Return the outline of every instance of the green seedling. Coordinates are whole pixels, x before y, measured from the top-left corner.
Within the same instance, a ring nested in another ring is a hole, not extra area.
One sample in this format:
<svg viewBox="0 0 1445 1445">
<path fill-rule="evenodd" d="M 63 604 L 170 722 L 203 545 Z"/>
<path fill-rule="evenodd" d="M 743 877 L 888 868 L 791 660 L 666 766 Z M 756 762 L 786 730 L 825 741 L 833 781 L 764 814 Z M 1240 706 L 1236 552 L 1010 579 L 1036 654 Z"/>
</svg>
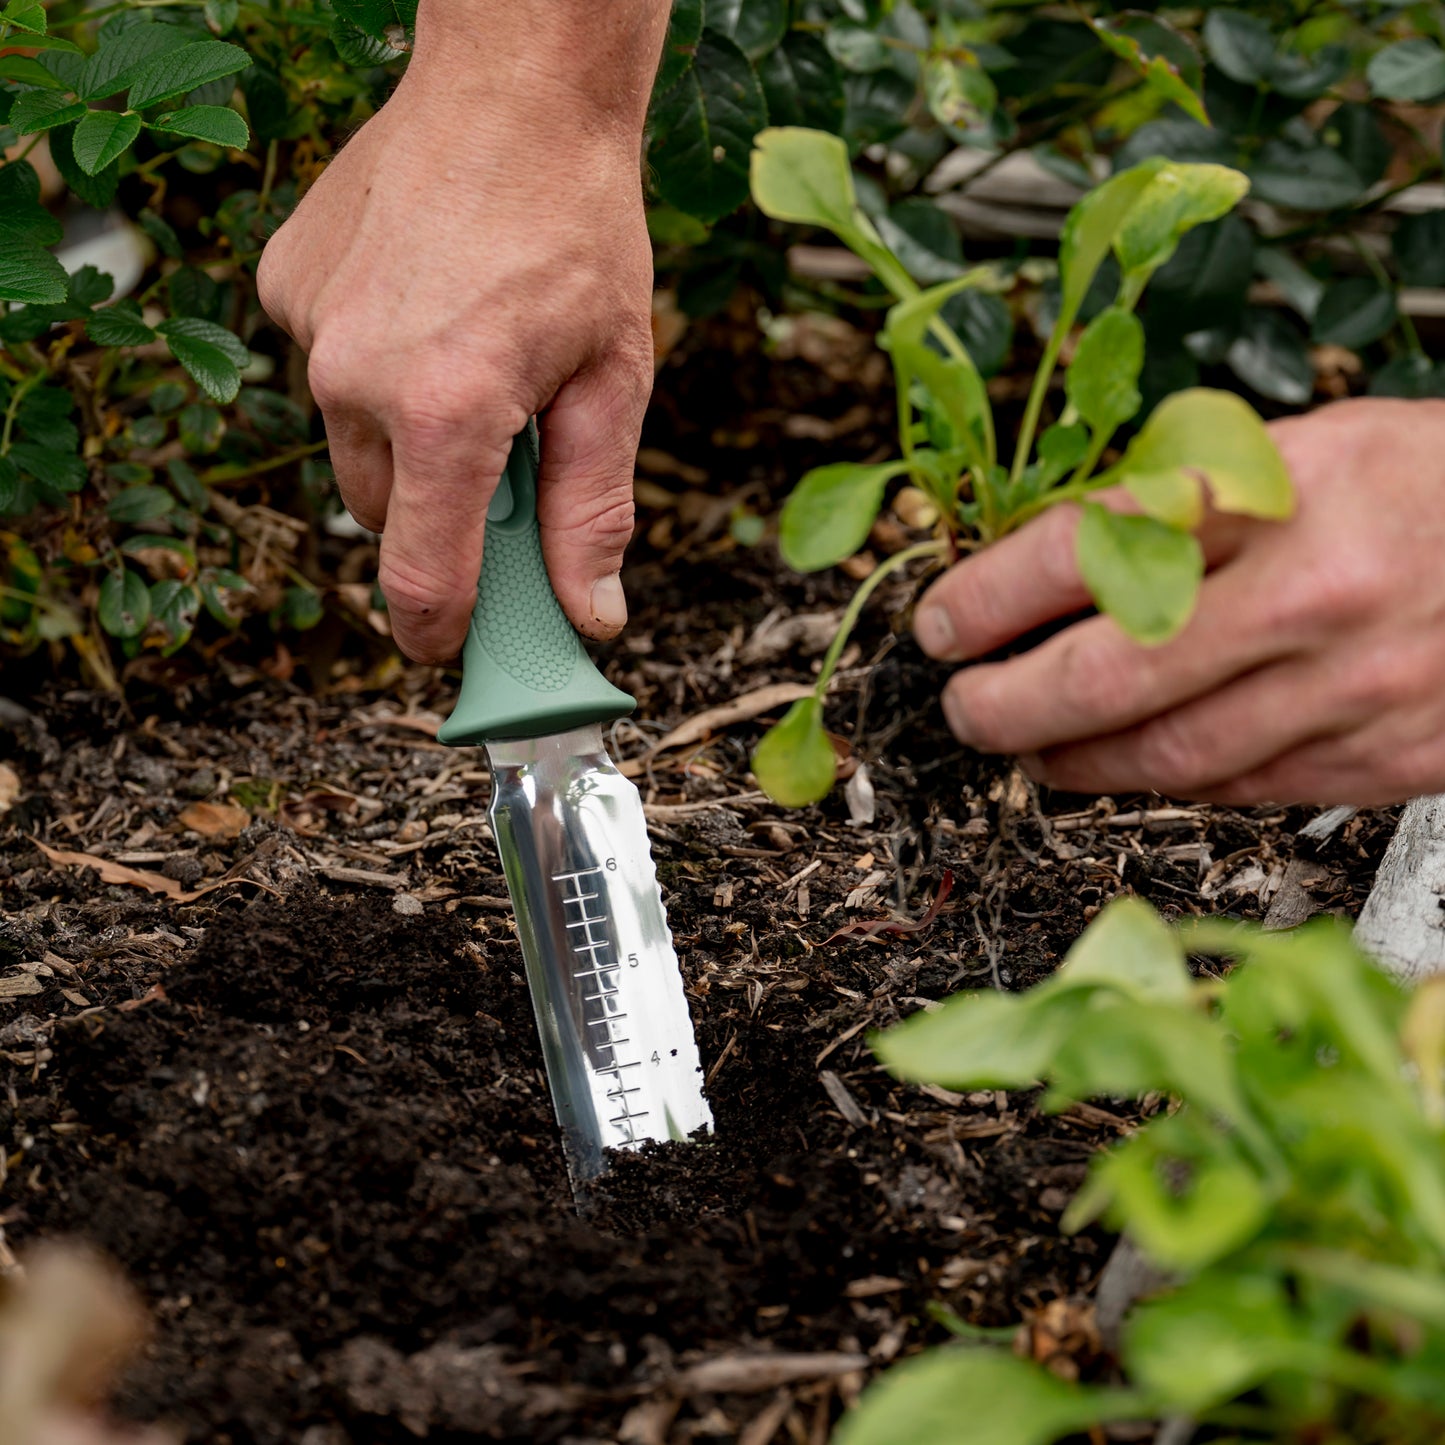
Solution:
<svg viewBox="0 0 1445 1445">
<path fill-rule="evenodd" d="M 879 465 L 840 463 L 816 468 L 801 479 L 782 510 L 779 541 L 786 562 L 805 573 L 833 566 L 862 549 L 892 483 L 905 481 L 925 494 L 937 515 L 931 540 L 887 557 L 862 584 L 824 661 L 813 696 L 800 701 L 760 743 L 753 761 L 758 782 L 778 801 L 794 807 L 821 799 L 834 783 L 833 753 L 822 728 L 822 705 L 843 644 L 869 594 L 887 577 L 923 559 L 940 566 L 965 550 L 988 545 L 1055 505 L 1081 504 L 1077 560 L 1096 605 L 1142 644 L 1157 645 L 1175 636 L 1191 616 L 1205 563 L 1196 531 L 1208 508 L 1260 518 L 1284 519 L 1293 509 L 1291 479 L 1261 419 L 1242 397 L 1199 387 L 1169 396 L 1142 422 L 1115 463 L 1100 465 L 1118 430 L 1138 416 L 1146 344 L 1136 309 L 1151 276 L 1172 257 L 1186 232 L 1228 214 L 1250 187 L 1246 176 L 1225 166 L 1152 159 L 1113 176 L 1083 198 L 1066 219 L 1059 254 L 1060 303 L 1007 465 L 1001 459 L 995 419 L 980 370 L 944 311 L 964 291 L 996 285 L 996 270 L 982 265 L 925 290 L 916 285 L 858 202 L 846 146 L 837 136 L 802 128 L 773 128 L 758 135 L 750 169 L 754 201 L 771 218 L 827 228 L 864 260 L 895 300 L 878 340 L 891 357 L 896 385 L 900 456 Z M 1066 404 L 1056 420 L 1039 433 L 1051 384 L 1101 266 L 1112 253 L 1120 275 L 1115 300 L 1081 330 L 1063 379 Z M 1128 512 L 1092 498 L 1108 489 L 1128 499 Z"/>
<path fill-rule="evenodd" d="M 1445 1436 L 1445 981 L 1433 980 L 1411 997 L 1380 972 L 1333 919 L 1281 934 L 1210 919 L 1171 929 L 1143 902 L 1123 898 L 1101 913 L 1050 980 L 1022 994 L 962 994 L 873 1038 L 874 1051 L 898 1078 L 956 1089 L 1044 1087 L 1043 1107 L 1052 1112 L 1084 1099 L 1169 1095 L 1176 1102 L 1100 1157 L 1062 1219 L 1068 1232 L 1098 1220 L 1126 1234 L 1169 1284 L 1135 1305 L 1124 1325 L 1122 1389 L 1073 1385 L 1033 1364 L 966 1339 L 926 1353 L 885 1376 L 842 1423 L 834 1445 L 1047 1445 L 1119 1421 L 1190 1417 L 1204 1439 L 1295 1445 L 1422 1445 Z M 1190 977 L 1185 952 L 1238 960 L 1226 977 Z"/>
</svg>

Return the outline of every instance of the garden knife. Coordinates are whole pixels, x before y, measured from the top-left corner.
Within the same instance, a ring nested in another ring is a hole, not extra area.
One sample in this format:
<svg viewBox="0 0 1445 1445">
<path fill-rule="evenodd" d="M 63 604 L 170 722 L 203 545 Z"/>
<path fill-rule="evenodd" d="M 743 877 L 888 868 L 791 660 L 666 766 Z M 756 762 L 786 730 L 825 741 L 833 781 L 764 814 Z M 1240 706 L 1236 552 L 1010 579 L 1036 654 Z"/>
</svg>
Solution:
<svg viewBox="0 0 1445 1445">
<path fill-rule="evenodd" d="M 602 725 L 632 712 L 636 701 L 604 680 L 552 592 L 543 558 L 536 512 L 538 445 L 534 423 L 516 441 L 488 514 L 477 600 L 463 652 L 463 681 L 456 707 L 437 735 L 448 745 L 486 744 L 492 771 L 491 821 L 515 915 L 553 1102 L 574 1192 L 606 1170 L 606 1150 L 634 1148 L 650 1140 L 684 1140 L 712 1126 L 691 1019 L 652 860 L 640 795 L 613 765 L 602 742 Z"/>
</svg>

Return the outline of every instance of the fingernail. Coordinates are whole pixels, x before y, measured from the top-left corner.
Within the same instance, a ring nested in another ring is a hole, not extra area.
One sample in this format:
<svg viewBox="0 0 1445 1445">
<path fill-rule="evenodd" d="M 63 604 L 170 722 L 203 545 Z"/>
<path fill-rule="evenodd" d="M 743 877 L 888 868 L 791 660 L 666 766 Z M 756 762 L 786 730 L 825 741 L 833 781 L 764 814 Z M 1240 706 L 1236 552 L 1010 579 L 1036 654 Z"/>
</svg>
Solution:
<svg viewBox="0 0 1445 1445">
<path fill-rule="evenodd" d="M 966 711 L 952 689 L 945 691 L 942 696 L 942 705 L 947 725 L 956 738 L 966 746 L 973 746 L 973 740 L 969 726 L 969 721 Z"/>
<path fill-rule="evenodd" d="M 598 628 L 610 634 L 618 632 L 625 626 L 628 616 L 627 602 L 619 574 L 612 574 L 599 580 L 592 589 L 590 600 L 590 612 Z"/>
<path fill-rule="evenodd" d="M 920 645 L 925 652 L 932 657 L 941 659 L 949 657 L 956 647 L 957 637 L 946 608 L 935 604 L 924 604 L 916 610 L 914 620 L 914 631 Z"/>
</svg>

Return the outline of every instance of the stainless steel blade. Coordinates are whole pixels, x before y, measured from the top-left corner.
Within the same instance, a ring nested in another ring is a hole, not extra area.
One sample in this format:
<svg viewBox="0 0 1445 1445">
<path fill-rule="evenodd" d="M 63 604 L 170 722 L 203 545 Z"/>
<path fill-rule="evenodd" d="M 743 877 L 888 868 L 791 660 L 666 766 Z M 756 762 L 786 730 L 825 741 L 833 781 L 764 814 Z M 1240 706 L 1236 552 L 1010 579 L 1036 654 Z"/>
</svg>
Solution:
<svg viewBox="0 0 1445 1445">
<path fill-rule="evenodd" d="M 633 1148 L 649 1140 L 685 1139 L 713 1124 L 702 1090 L 703 1077 L 681 975 L 655 874 L 640 795 L 612 764 L 596 724 L 557 735 L 487 744 L 494 777 L 490 815 L 515 913 L 550 1086 L 574 1189 L 604 1172 L 607 1148 Z"/>
</svg>

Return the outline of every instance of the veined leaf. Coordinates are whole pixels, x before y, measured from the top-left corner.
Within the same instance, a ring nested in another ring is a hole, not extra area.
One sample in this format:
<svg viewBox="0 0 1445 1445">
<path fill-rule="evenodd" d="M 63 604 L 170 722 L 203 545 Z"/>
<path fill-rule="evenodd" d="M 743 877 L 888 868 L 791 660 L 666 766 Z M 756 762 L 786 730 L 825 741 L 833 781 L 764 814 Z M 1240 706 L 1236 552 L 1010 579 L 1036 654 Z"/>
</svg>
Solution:
<svg viewBox="0 0 1445 1445">
<path fill-rule="evenodd" d="M 0 13 L 0 20 L 21 30 L 43 36 L 47 29 L 47 21 L 45 9 L 40 0 L 11 0 Z"/>
<path fill-rule="evenodd" d="M 226 106 L 195 105 L 185 107 L 149 123 L 152 129 L 202 140 L 232 149 L 243 150 L 249 145 L 250 133 L 245 120 L 234 110 Z"/>
<path fill-rule="evenodd" d="M 11 110 L 8 123 L 17 135 L 23 136 L 37 133 L 74 121 L 88 113 L 83 103 L 71 100 L 65 93 L 53 91 L 26 91 L 17 98 Z"/>
<path fill-rule="evenodd" d="M 108 346 L 137 346 L 147 344 L 155 339 L 157 333 L 145 322 L 133 302 L 122 300 L 109 307 L 96 311 L 87 324 L 87 334 L 96 344 Z"/>
<path fill-rule="evenodd" d="M 71 142 L 76 161 L 86 173 L 93 176 L 113 162 L 131 146 L 141 130 L 141 118 L 133 113 L 92 110 L 87 112 L 77 125 Z"/>
<path fill-rule="evenodd" d="M 98 50 L 86 60 L 77 85 L 77 93 L 87 101 L 103 99 L 127 89 L 156 56 L 185 47 L 194 37 L 194 33 L 178 26 L 153 22 L 144 22 L 130 26 L 114 35 L 103 38 Z"/>
<path fill-rule="evenodd" d="M 116 573 L 109 574 L 101 585 L 97 610 L 97 615 L 103 628 L 112 635 L 123 639 L 136 637 L 143 633 L 150 618 L 150 594 L 143 577 L 127 567 Z"/>
<path fill-rule="evenodd" d="M 243 343 L 223 328 L 199 318 L 177 317 L 162 323 L 157 329 L 163 335 L 176 358 L 207 395 L 223 405 L 233 401 L 240 390 L 240 369 L 249 363 L 249 355 Z"/>
<path fill-rule="evenodd" d="M 246 51 L 236 45 L 216 40 L 191 41 L 177 49 L 164 51 L 148 60 L 131 86 L 128 98 L 131 109 L 139 110 L 183 94 L 211 81 L 235 74 L 247 68 L 252 61 Z"/>
<path fill-rule="evenodd" d="M 1067 396 L 1083 419 L 1094 432 L 1107 437 L 1138 412 L 1142 400 L 1137 386 L 1144 360 L 1144 331 L 1137 317 L 1122 308 L 1112 307 L 1099 314 L 1083 332 L 1065 378 Z"/>
<path fill-rule="evenodd" d="M 0 57 L 0 79 L 12 81 L 46 90 L 65 90 L 64 85 L 43 64 L 31 57 L 12 54 Z"/>
</svg>

